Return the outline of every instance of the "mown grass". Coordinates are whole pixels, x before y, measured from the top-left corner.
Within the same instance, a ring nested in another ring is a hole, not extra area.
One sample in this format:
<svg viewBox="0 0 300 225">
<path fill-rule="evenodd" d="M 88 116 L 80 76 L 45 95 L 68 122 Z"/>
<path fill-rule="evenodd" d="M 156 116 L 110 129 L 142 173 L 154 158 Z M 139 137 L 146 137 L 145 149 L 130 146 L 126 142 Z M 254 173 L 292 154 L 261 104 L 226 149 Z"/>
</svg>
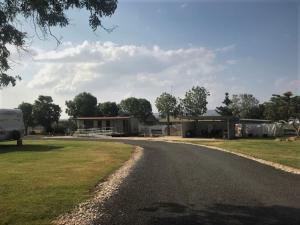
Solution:
<svg viewBox="0 0 300 225">
<path fill-rule="evenodd" d="M 274 162 L 300 169 L 300 141 L 277 141 L 273 139 L 244 139 L 228 140 L 206 141 L 200 141 L 185 139 L 184 142 L 189 142 L 197 144 L 220 147 L 233 152 L 236 152 L 246 154 L 258 158 Z"/>
<path fill-rule="evenodd" d="M 46 140 L 32 141 L 26 140 L 23 147 L 18 147 L 12 142 L 6 142 L 0 143 L 0 224 L 21 225 L 40 225 L 49 224 L 57 216 L 70 210 L 76 205 L 91 196 L 92 191 L 96 184 L 122 165 L 130 156 L 133 150 L 132 146 L 119 143 L 87 141 L 66 141 Z"/>
</svg>

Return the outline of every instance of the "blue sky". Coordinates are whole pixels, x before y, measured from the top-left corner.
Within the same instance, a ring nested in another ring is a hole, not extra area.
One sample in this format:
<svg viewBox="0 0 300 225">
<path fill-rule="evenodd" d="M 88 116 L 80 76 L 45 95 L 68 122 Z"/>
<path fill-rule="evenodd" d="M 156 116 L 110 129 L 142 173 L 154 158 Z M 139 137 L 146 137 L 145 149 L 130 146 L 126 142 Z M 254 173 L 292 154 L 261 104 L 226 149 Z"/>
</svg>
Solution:
<svg viewBox="0 0 300 225">
<path fill-rule="evenodd" d="M 174 95 L 181 97 L 185 91 L 195 85 L 202 85 L 208 88 L 211 93 L 209 101 L 209 108 L 213 108 L 221 103 L 225 91 L 235 94 L 242 93 L 252 93 L 261 101 L 267 100 L 272 93 L 281 93 L 288 90 L 300 94 L 299 61 L 299 1 L 183 1 L 144 1 L 140 2 L 128 1 L 120 1 L 116 13 L 110 18 L 105 18 L 103 22 L 104 26 L 109 27 L 118 26 L 111 34 L 101 30 L 94 32 L 88 27 L 88 13 L 75 10 L 68 13 L 72 22 L 69 27 L 61 29 L 53 29 L 53 33 L 58 37 L 62 36 L 63 44 L 56 48 L 55 40 L 40 41 L 35 35 L 30 46 L 33 52 L 31 56 L 26 55 L 18 58 L 21 63 L 15 66 L 15 71 L 23 73 L 23 81 L 13 88 L 6 88 L 0 92 L 0 103 L 5 107 L 14 107 L 22 101 L 32 102 L 39 94 L 49 94 L 63 107 L 64 101 L 71 98 L 81 91 L 88 91 L 97 96 L 100 101 L 113 100 L 119 101 L 123 98 L 129 96 L 145 97 L 154 102 L 155 98 L 163 91 L 172 91 Z M 74 60 L 74 51 L 78 56 L 72 65 L 83 65 L 72 71 L 73 66 L 68 69 L 65 65 L 70 65 L 70 59 Z M 34 35 L 31 23 L 25 25 L 23 29 Z M 12 99 L 6 97 L 14 93 L 23 96 Z M 108 54 L 109 59 L 102 64 L 101 60 Z M 55 77 L 69 77 L 63 82 Z M 98 54 L 91 53 L 92 49 L 98 49 Z M 53 59 L 60 54 L 60 61 Z M 92 67 L 89 60 L 96 60 Z M 78 83 L 78 79 L 86 80 Z M 135 80 L 140 81 L 134 85 Z M 79 77 L 75 81 L 74 76 Z"/>
</svg>

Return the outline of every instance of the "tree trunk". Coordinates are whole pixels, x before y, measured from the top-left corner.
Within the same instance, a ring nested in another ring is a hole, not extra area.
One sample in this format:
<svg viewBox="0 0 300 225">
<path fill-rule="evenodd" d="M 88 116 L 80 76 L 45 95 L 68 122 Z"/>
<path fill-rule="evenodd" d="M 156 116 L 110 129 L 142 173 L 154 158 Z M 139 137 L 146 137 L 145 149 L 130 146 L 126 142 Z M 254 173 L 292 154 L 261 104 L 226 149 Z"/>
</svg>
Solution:
<svg viewBox="0 0 300 225">
<path fill-rule="evenodd" d="M 198 119 L 196 119 L 195 122 L 195 133 L 193 135 L 194 137 L 198 137 L 202 135 L 201 134 L 198 130 Z"/>
<path fill-rule="evenodd" d="M 167 117 L 167 135 L 170 136 L 170 116 L 168 112 Z"/>
</svg>

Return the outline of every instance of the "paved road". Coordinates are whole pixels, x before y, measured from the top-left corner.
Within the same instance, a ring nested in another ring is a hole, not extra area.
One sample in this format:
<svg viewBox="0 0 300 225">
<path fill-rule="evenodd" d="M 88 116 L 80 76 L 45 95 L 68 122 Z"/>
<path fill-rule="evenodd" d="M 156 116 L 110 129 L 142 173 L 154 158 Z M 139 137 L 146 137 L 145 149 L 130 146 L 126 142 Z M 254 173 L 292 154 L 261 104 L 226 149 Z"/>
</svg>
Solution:
<svg viewBox="0 0 300 225">
<path fill-rule="evenodd" d="M 105 203 L 102 210 L 105 216 L 95 224 L 108 225 L 164 225 L 191 224 L 211 225 L 244 224 L 279 225 L 283 224 L 292 225 L 300 225 L 300 176 L 283 172 L 247 159 L 242 158 L 231 154 L 190 145 L 158 142 L 132 141 L 127 141 L 127 143 L 139 145 L 145 148 L 144 155 L 128 178 L 122 185 L 118 193 Z"/>
</svg>

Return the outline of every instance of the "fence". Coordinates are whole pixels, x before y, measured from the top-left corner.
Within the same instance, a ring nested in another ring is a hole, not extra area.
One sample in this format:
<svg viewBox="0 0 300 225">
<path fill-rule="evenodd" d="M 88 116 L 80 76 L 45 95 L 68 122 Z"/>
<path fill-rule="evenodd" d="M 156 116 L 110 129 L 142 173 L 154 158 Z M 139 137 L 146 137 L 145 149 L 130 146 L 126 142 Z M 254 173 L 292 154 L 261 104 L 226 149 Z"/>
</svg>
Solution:
<svg viewBox="0 0 300 225">
<path fill-rule="evenodd" d="M 99 128 L 81 129 L 77 129 L 77 130 L 74 134 L 75 136 L 84 137 L 95 137 L 108 136 L 112 136 L 114 132 L 113 131 L 113 127 L 102 127 L 104 128 Z"/>
</svg>

